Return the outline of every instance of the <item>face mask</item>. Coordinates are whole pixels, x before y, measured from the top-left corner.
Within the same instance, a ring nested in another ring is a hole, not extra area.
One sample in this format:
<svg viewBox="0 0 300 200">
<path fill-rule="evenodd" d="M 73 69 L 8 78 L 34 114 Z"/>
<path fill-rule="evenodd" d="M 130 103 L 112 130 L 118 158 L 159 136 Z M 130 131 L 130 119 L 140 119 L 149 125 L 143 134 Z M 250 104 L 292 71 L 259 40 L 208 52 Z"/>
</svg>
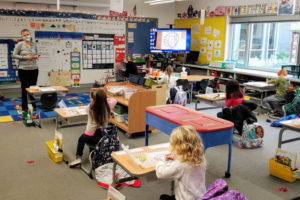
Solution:
<svg viewBox="0 0 300 200">
<path fill-rule="evenodd" d="M 29 34 L 28 36 L 24 36 L 23 39 L 24 40 L 29 42 L 30 40 L 31 42 L 31 36 Z"/>
</svg>

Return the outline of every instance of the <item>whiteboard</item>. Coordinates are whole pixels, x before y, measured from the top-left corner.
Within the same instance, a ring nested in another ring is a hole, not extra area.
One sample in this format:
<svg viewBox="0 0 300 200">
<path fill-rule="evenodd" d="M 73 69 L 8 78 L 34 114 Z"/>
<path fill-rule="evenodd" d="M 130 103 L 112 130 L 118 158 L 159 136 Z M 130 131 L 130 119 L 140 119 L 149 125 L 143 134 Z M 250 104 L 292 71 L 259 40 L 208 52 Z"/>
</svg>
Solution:
<svg viewBox="0 0 300 200">
<path fill-rule="evenodd" d="M 20 31 L 25 28 L 30 30 L 33 37 L 35 31 L 64 32 L 73 32 L 105 34 L 115 34 L 122 35 L 126 33 L 126 22 L 124 21 L 89 20 L 81 19 L 44 18 L 38 17 L 29 17 L 7 16 L 0 16 L 0 27 L 6 27 L 1 29 L 0 34 L 0 38 L 16 38 L 20 37 Z M 49 71 L 66 70 L 70 70 L 70 52 L 72 52 L 76 49 L 80 53 L 82 61 L 82 40 L 74 39 L 37 39 L 38 54 L 41 55 L 38 64 L 39 68 L 38 85 L 49 85 Z M 101 70 L 97 69 L 93 70 L 82 70 L 82 62 L 81 63 L 81 78 L 80 83 L 92 83 L 96 80 L 98 80 L 112 74 L 112 70 Z"/>
</svg>

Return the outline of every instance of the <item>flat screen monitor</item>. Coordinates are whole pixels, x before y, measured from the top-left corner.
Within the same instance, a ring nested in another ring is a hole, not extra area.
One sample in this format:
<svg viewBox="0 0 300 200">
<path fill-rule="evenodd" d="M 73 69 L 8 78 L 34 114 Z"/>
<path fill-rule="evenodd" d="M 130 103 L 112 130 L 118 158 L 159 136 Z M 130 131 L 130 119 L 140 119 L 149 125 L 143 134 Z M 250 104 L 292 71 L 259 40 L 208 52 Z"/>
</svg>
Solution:
<svg viewBox="0 0 300 200">
<path fill-rule="evenodd" d="M 150 51 L 153 52 L 184 52 L 186 53 L 190 51 L 190 45 L 191 33 L 190 29 L 150 29 Z"/>
</svg>

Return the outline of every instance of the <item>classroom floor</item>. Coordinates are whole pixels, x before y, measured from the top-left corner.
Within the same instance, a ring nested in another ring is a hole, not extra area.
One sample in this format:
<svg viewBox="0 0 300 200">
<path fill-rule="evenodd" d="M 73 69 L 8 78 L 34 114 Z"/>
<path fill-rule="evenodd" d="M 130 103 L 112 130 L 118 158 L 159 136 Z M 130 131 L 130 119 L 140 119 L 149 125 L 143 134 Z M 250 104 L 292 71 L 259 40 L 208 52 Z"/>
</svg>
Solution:
<svg viewBox="0 0 300 200">
<path fill-rule="evenodd" d="M 54 138 L 54 134 L 55 124 L 52 119 L 42 119 L 42 129 L 31 127 L 27 128 L 21 122 L 11 123 L 0 123 L 0 144 L 1 148 L 0 155 L 1 160 L 0 171 L 0 200 L 38 199 L 42 200 L 65 199 L 75 200 L 84 199 L 88 200 L 105 199 L 106 195 L 106 191 L 100 187 L 81 170 L 79 168 L 71 169 L 63 162 L 57 164 L 48 158 L 46 148 L 45 142 Z M 240 191 L 250 200 L 276 200 L 289 199 L 300 196 L 300 181 L 289 183 L 275 177 L 269 176 L 269 166 L 268 161 L 275 153 L 278 138 L 279 128 L 273 128 L 267 123 L 264 115 L 257 116 L 265 130 L 264 147 L 256 149 L 239 149 L 237 145 L 238 136 L 234 136 L 232 159 L 231 177 L 226 180 L 230 189 L 234 189 Z M 165 193 L 170 193 L 170 181 L 156 180 L 152 175 L 141 179 L 141 188 L 124 187 L 120 191 L 130 200 L 135 200 L 139 199 L 148 200 L 158 199 L 160 194 Z M 206 155 L 208 163 L 206 178 L 206 186 L 208 187 L 214 180 L 223 176 L 226 169 L 228 146 L 219 146 L 207 150 Z M 84 132 L 85 126 L 78 126 L 59 129 L 63 134 L 63 144 L 65 153 L 73 160 L 75 152 L 78 137 Z M 129 145 L 133 148 L 144 145 L 144 135 L 135 135 L 131 138 L 126 138 L 122 132 L 119 132 L 119 137 L 121 142 Z M 169 136 L 159 132 L 150 134 L 149 144 L 156 144 L 169 141 Z M 283 145 L 282 148 L 299 154 L 299 141 L 292 143 Z M 289 192 L 283 193 L 276 190 L 280 187 L 289 187 Z M 214 109 L 203 112 L 215 115 L 221 109 Z M 10 93 L 8 97 L 14 97 L 20 93 Z M 34 160 L 37 162 L 30 164 L 25 162 L 29 160 Z M 289 136 L 297 136 L 298 133 L 291 132 Z M 187 107 L 194 108 L 194 102 Z M 85 148 L 85 155 L 88 154 L 87 148 Z M 82 88 L 76 91 L 81 92 Z"/>
</svg>

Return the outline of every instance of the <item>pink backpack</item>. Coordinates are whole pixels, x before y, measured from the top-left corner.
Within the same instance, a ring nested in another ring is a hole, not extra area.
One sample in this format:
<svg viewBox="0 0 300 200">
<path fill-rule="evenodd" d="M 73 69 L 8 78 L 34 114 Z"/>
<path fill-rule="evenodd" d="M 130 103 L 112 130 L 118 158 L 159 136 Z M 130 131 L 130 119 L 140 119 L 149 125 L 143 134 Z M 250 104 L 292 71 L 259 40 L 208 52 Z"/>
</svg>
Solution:
<svg viewBox="0 0 300 200">
<path fill-rule="evenodd" d="M 228 190 L 228 186 L 225 180 L 224 180 L 220 178 L 216 180 L 215 180 L 213 184 L 210 185 L 203 197 L 202 197 L 197 200 L 247 200 L 247 198 L 241 193 L 235 190 Z"/>
</svg>

